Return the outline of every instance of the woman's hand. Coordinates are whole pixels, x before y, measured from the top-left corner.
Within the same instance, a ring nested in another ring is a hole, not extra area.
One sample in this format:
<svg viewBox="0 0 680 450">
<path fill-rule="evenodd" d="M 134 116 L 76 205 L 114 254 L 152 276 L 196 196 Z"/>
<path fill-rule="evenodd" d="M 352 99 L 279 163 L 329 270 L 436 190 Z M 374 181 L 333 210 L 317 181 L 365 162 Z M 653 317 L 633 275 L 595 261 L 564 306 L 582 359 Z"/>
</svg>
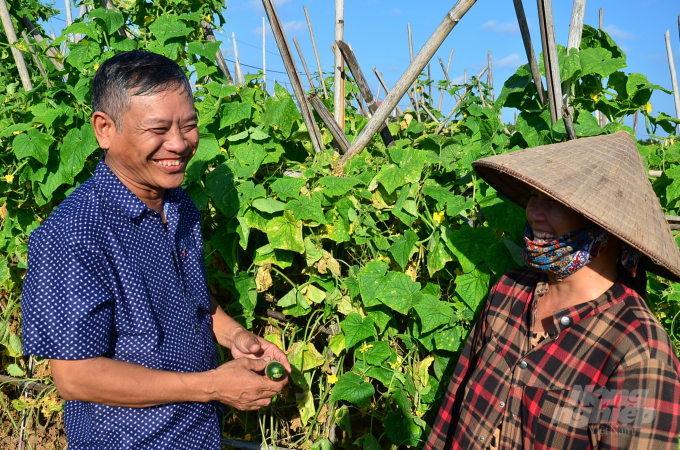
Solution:
<svg viewBox="0 0 680 450">
<path fill-rule="evenodd" d="M 240 328 L 233 336 L 230 349 L 233 357 L 236 359 L 240 358 L 263 359 L 266 361 L 273 360 L 279 361 L 284 367 L 289 374 L 292 371 L 286 355 L 274 344 L 242 328 Z"/>
</svg>

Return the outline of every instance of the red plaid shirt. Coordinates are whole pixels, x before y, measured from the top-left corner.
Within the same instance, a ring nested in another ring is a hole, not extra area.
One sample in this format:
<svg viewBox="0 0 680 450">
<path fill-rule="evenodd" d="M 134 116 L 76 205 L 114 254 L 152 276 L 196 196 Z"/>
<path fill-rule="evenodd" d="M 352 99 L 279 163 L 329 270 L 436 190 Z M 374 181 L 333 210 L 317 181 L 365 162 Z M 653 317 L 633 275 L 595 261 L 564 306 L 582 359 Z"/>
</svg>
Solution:
<svg viewBox="0 0 680 450">
<path fill-rule="evenodd" d="M 427 442 L 424 449 L 482 449 L 487 448 L 497 426 L 501 426 L 499 449 L 595 449 L 624 448 L 677 449 L 680 430 L 680 380 L 678 376 L 678 362 L 668 335 L 651 312 L 644 301 L 625 281 L 620 280 L 597 299 L 555 312 L 553 320 L 558 334 L 529 350 L 528 334 L 533 300 L 547 291 L 547 276 L 528 270 L 517 270 L 504 275 L 492 289 L 482 316 L 470 334 Z"/>
</svg>

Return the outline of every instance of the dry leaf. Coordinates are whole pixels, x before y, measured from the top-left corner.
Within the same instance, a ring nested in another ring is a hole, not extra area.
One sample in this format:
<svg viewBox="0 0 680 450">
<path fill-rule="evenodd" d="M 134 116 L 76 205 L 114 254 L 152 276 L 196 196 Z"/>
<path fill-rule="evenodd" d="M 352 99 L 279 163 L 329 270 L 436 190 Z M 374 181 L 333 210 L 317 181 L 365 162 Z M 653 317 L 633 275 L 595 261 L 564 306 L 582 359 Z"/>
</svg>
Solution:
<svg viewBox="0 0 680 450">
<path fill-rule="evenodd" d="M 270 264 L 266 264 L 259 267 L 256 276 L 255 280 L 256 282 L 257 292 L 263 292 L 269 289 L 273 284 L 270 272 L 271 266 Z"/>
<path fill-rule="evenodd" d="M 302 428 L 302 423 L 300 417 L 296 417 L 291 420 L 290 425 L 291 430 L 295 431 Z"/>
</svg>

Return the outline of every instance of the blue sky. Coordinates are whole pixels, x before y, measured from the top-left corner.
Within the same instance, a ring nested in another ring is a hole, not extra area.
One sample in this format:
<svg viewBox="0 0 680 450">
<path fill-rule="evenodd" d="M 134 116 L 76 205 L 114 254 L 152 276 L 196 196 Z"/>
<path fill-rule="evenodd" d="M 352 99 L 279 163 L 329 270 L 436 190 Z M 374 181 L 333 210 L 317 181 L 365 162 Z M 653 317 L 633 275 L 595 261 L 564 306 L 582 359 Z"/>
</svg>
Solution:
<svg viewBox="0 0 680 450">
<path fill-rule="evenodd" d="M 388 86 L 392 86 L 409 64 L 407 24 L 412 26 L 414 53 L 418 51 L 456 1 L 345 0 L 345 41 L 350 43 L 375 94 L 379 85 L 371 70 L 375 66 L 382 73 Z M 680 35 L 678 29 L 679 2 L 675 0 L 587 0 L 585 23 L 597 27 L 599 19 L 599 8 L 604 8 L 604 28 L 627 54 L 628 68 L 624 71 L 643 73 L 654 83 L 672 89 L 664 36 L 666 30 L 670 30 L 676 66 L 680 72 Z M 512 0 L 478 0 L 444 42 L 431 63 L 432 77 L 437 80 L 444 78 L 437 56 L 447 63 L 450 51 L 454 49 L 450 73 L 452 80 L 461 79 L 466 68 L 469 76 L 477 73 L 486 66 L 487 51 L 491 50 L 493 59 L 494 86 L 498 95 L 504 81 L 521 65 L 527 62 Z M 334 40 L 334 2 L 330 0 L 274 0 L 291 46 L 294 36 L 299 42 L 310 70 L 315 72 L 316 64 L 303 6 L 308 8 L 324 72 L 332 71 L 333 57 L 330 47 Z M 243 67 L 244 72 L 255 73 L 262 65 L 262 18 L 265 14 L 260 0 L 227 0 L 226 22 L 216 37 L 224 42 L 222 48 L 227 59 L 233 60 L 232 32 L 236 34 L 240 63 L 254 67 Z M 573 2 L 561 0 L 553 2 L 555 24 L 558 44 L 566 45 Z M 268 80 L 287 81 L 285 70 L 267 21 L 267 58 Z M 541 50 L 536 2 L 530 0 L 524 3 L 536 54 Z M 656 91 L 651 100 L 655 116 L 658 110 L 676 116 L 673 96 Z M 442 109 L 447 110 L 455 103 L 446 95 Z M 504 111 L 503 121 L 512 121 L 514 110 Z M 61 20 L 53 20 L 51 25 L 58 31 L 65 25 Z M 638 126 L 638 138 L 646 138 L 644 127 Z M 303 70 L 298 60 L 298 70 Z"/>
</svg>

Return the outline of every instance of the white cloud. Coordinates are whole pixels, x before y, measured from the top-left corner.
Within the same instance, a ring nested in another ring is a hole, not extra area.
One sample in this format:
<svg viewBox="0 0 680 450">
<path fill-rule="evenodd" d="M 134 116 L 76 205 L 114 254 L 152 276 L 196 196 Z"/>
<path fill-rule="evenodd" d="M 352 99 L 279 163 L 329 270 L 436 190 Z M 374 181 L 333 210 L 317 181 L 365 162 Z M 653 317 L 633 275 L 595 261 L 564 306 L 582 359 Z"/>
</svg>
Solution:
<svg viewBox="0 0 680 450">
<path fill-rule="evenodd" d="M 481 29 L 491 31 L 502 34 L 519 34 L 520 32 L 518 24 L 515 22 L 499 22 L 495 20 L 489 20 L 481 26 Z"/>
<path fill-rule="evenodd" d="M 608 25 L 603 28 L 612 38 L 617 39 L 622 39 L 626 40 L 635 39 L 635 34 L 620 29 L 614 25 Z"/>
<path fill-rule="evenodd" d="M 464 82 L 464 75 L 461 75 L 450 80 L 453 85 L 462 85 Z"/>
<path fill-rule="evenodd" d="M 298 32 L 307 28 L 307 26 L 306 22 L 300 21 L 289 21 L 291 22 L 287 22 L 283 23 L 283 27 L 284 31 L 287 35 L 290 34 L 294 34 Z"/>
<path fill-rule="evenodd" d="M 526 62 L 525 58 L 516 53 L 514 53 L 504 58 L 496 59 L 492 61 L 494 67 L 511 67 L 516 68 L 523 64 L 527 63 Z"/>
</svg>

